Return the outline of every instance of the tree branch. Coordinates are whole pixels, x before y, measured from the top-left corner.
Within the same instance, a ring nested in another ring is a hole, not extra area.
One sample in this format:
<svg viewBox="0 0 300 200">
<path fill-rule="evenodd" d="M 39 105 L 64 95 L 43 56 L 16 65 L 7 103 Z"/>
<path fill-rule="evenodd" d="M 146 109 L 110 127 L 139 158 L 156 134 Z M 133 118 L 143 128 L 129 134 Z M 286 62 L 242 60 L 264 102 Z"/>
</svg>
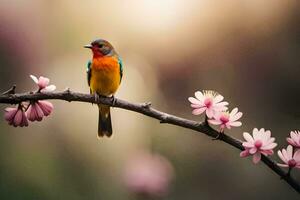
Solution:
<svg viewBox="0 0 300 200">
<path fill-rule="evenodd" d="M 162 112 L 151 107 L 151 103 L 139 103 L 141 104 L 127 102 L 127 101 L 115 98 L 115 102 L 112 102 L 111 98 L 101 97 L 96 101 L 93 95 L 85 94 L 71 91 L 68 89 L 63 92 L 39 93 L 32 93 L 15 94 L 12 92 L 8 92 L 4 94 L 0 95 L 0 103 L 5 104 L 16 104 L 20 103 L 24 101 L 52 99 L 63 100 L 70 102 L 72 101 L 92 103 L 99 104 L 97 103 L 104 104 L 128 110 L 142 114 L 158 120 L 162 123 L 166 123 L 193 130 L 198 132 L 203 133 L 210 137 L 215 138 L 219 135 L 219 132 L 210 127 L 206 122 L 200 123 L 195 121 L 189 120 L 182 118 L 166 113 Z M 275 161 L 263 155 L 262 156 L 262 162 L 289 184 L 293 188 L 300 194 L 300 184 L 292 177 L 286 173 L 277 165 Z M 241 141 L 233 137 L 229 136 L 225 134 L 221 134 L 218 139 L 240 150 L 244 150 L 244 148 Z"/>
</svg>

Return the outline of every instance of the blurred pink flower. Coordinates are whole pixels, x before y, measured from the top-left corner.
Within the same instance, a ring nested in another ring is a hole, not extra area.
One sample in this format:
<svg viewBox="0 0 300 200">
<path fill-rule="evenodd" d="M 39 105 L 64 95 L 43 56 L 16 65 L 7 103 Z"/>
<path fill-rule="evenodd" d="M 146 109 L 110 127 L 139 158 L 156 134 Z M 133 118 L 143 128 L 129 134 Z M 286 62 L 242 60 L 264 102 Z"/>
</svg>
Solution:
<svg viewBox="0 0 300 200">
<path fill-rule="evenodd" d="M 136 194 L 155 197 L 158 197 L 166 195 L 168 191 L 170 183 L 173 177 L 173 168 L 169 161 L 163 157 L 159 155 L 153 155 L 149 153 L 143 152 L 145 153 L 141 153 L 129 161 L 125 169 L 125 173 L 124 180 L 127 187 L 130 191 Z"/>
<path fill-rule="evenodd" d="M 30 75 L 31 79 L 38 85 L 39 89 L 39 91 L 44 92 L 50 92 L 55 90 L 56 88 L 56 86 L 54 85 L 48 85 L 50 81 L 49 78 L 48 78 L 41 76 L 38 78 L 36 76 L 32 75 Z"/>
<path fill-rule="evenodd" d="M 259 130 L 256 128 L 254 128 L 253 133 L 253 138 L 249 133 L 245 132 L 243 134 L 244 139 L 247 141 L 242 143 L 243 147 L 244 145 L 245 150 L 240 153 L 241 158 L 242 157 L 246 157 L 252 155 L 253 155 L 253 163 L 258 163 L 261 159 L 261 154 L 263 154 L 266 156 L 274 154 L 273 150 L 277 145 L 277 143 L 274 143 L 275 139 L 276 138 L 271 137 L 271 133 L 268 129 L 266 132 L 264 128 L 263 128 Z"/>
<path fill-rule="evenodd" d="M 300 131 L 291 131 L 290 133 L 290 137 L 289 137 L 286 139 L 289 144 L 297 148 L 300 148 Z"/>
<path fill-rule="evenodd" d="M 287 145 L 289 146 L 285 149 L 282 149 L 282 151 L 279 150 L 278 153 L 278 155 L 280 158 L 284 163 L 285 164 L 278 163 L 279 166 L 284 167 L 294 168 L 295 167 L 300 169 L 300 149 L 298 150 L 293 154 L 293 147 L 291 145 Z"/>
<path fill-rule="evenodd" d="M 42 120 L 44 116 L 48 116 L 52 111 L 53 110 L 53 106 L 52 103 L 48 102 L 49 101 L 45 101 L 39 100 L 41 101 L 31 102 L 26 112 L 27 116 L 30 121 L 40 121 Z"/>
<path fill-rule="evenodd" d="M 194 108 L 193 112 L 191 112 L 195 115 L 199 115 L 206 111 L 206 114 L 208 118 L 212 118 L 215 113 L 218 112 L 222 111 L 227 110 L 227 108 L 228 102 L 222 102 L 224 98 L 223 96 L 213 91 L 203 91 L 203 93 L 200 91 L 195 92 L 195 98 L 193 97 L 189 97 L 188 99 L 191 103 L 191 107 Z"/>
<path fill-rule="evenodd" d="M 6 121 L 7 121 L 9 125 L 13 125 L 14 127 L 21 126 L 19 127 L 28 126 L 28 121 L 24 111 L 21 104 L 14 108 L 9 107 L 5 109 L 4 117 Z"/>
<path fill-rule="evenodd" d="M 231 129 L 231 127 L 238 127 L 242 125 L 243 124 L 239 121 L 236 120 L 238 120 L 242 117 L 243 113 L 242 112 L 238 112 L 238 108 L 234 108 L 230 113 L 226 111 L 218 112 L 214 115 L 214 119 L 208 120 L 208 122 L 214 125 L 220 125 L 221 131 L 222 132 L 223 132 L 225 128 Z"/>
</svg>

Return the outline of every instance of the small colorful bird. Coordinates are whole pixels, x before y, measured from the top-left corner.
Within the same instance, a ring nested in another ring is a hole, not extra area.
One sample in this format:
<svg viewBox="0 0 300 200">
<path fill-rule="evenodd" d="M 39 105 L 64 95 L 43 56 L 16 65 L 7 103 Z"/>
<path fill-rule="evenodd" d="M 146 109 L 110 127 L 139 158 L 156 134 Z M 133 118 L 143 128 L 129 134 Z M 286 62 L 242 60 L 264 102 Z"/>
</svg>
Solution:
<svg viewBox="0 0 300 200">
<path fill-rule="evenodd" d="M 88 84 L 90 88 L 90 93 L 95 95 L 96 101 L 100 96 L 111 97 L 114 102 L 114 96 L 121 82 L 123 74 L 123 70 L 122 61 L 116 52 L 113 47 L 108 41 L 101 39 L 97 39 L 90 44 L 83 46 L 92 50 L 93 56 L 92 60 L 88 62 L 87 69 L 87 76 Z M 99 110 L 98 132 L 98 136 L 101 137 L 105 136 L 110 137 L 112 134 L 112 128 L 110 111 L 110 107 L 106 105 L 102 105 L 98 104 Z"/>
</svg>

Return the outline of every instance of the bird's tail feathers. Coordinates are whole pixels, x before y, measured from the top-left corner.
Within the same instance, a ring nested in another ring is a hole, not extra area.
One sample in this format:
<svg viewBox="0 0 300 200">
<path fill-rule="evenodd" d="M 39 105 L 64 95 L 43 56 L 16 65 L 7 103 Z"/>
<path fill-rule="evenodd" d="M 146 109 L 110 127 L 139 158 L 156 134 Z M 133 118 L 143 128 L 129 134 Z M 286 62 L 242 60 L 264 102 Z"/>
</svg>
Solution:
<svg viewBox="0 0 300 200">
<path fill-rule="evenodd" d="M 98 130 L 98 137 L 100 138 L 104 136 L 110 137 L 112 134 L 112 127 L 110 111 L 110 107 L 106 105 L 98 105 L 99 109 L 99 113 Z"/>
</svg>

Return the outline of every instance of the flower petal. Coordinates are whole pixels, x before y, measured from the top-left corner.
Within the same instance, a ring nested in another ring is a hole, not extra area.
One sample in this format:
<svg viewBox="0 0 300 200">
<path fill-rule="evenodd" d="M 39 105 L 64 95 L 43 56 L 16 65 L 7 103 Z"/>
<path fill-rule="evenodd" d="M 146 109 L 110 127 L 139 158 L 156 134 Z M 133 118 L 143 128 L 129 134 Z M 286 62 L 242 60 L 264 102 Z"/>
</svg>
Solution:
<svg viewBox="0 0 300 200">
<path fill-rule="evenodd" d="M 277 143 L 271 143 L 271 144 L 264 146 L 261 147 L 262 150 L 270 150 L 274 149 L 277 145 Z"/>
<path fill-rule="evenodd" d="M 37 84 L 38 84 L 38 80 L 36 76 L 32 75 L 30 75 L 30 78 Z"/>
<path fill-rule="evenodd" d="M 275 140 L 275 138 L 271 138 L 265 142 L 264 143 L 265 146 L 270 144 L 274 142 Z"/>
<path fill-rule="evenodd" d="M 293 147 L 290 145 L 288 145 L 287 150 L 288 160 L 292 159 L 293 157 Z"/>
<path fill-rule="evenodd" d="M 13 124 L 15 127 L 20 126 L 20 125 L 22 121 L 23 112 L 22 114 L 23 111 L 20 109 L 19 108 L 14 118 Z"/>
<path fill-rule="evenodd" d="M 260 152 L 266 156 L 271 155 L 275 154 L 274 153 L 274 151 L 272 150 L 260 150 Z"/>
<path fill-rule="evenodd" d="M 216 104 L 213 106 L 213 107 L 215 111 L 224 111 L 228 110 L 228 106 L 227 108 L 228 102 L 221 102 Z"/>
<path fill-rule="evenodd" d="M 295 141 L 290 138 L 286 138 L 287 142 L 291 145 L 293 146 L 297 146 L 298 145 L 294 142 Z"/>
<path fill-rule="evenodd" d="M 299 150 L 295 151 L 293 158 L 296 162 L 300 162 L 300 149 L 297 149 Z"/>
<path fill-rule="evenodd" d="M 270 140 L 271 136 L 271 131 L 268 130 L 266 131 L 261 134 L 261 138 L 263 141 L 264 142 L 268 142 L 266 141 Z"/>
<path fill-rule="evenodd" d="M 189 97 L 188 99 L 192 104 L 196 104 L 203 105 L 202 102 L 193 97 Z"/>
<path fill-rule="evenodd" d="M 291 138 L 295 141 L 297 141 L 298 138 L 296 132 L 292 131 L 290 133 Z"/>
<path fill-rule="evenodd" d="M 257 149 L 258 148 L 254 147 L 250 149 L 249 152 L 251 154 L 255 154 L 257 151 Z"/>
<path fill-rule="evenodd" d="M 218 125 L 222 124 L 222 122 L 218 120 L 214 119 L 210 119 L 212 120 L 208 120 L 209 123 L 214 125 Z"/>
<path fill-rule="evenodd" d="M 203 108 L 205 106 L 198 104 L 191 104 L 191 107 L 194 108 Z"/>
<path fill-rule="evenodd" d="M 238 127 L 242 125 L 242 123 L 238 121 L 234 122 L 229 122 L 229 125 L 234 127 Z"/>
<path fill-rule="evenodd" d="M 277 163 L 278 166 L 283 167 L 290 167 L 286 164 L 283 164 Z"/>
<path fill-rule="evenodd" d="M 261 160 L 261 154 L 258 152 L 254 154 L 253 157 L 253 163 L 256 164 Z"/>
<path fill-rule="evenodd" d="M 43 119 L 44 115 L 44 114 L 41 108 L 38 103 L 35 103 L 35 108 L 37 116 L 36 120 L 39 121 L 41 121 Z"/>
<path fill-rule="evenodd" d="M 214 113 L 213 109 L 209 108 L 207 109 L 206 110 L 206 114 L 208 118 L 213 118 L 214 114 Z"/>
<path fill-rule="evenodd" d="M 45 92 L 51 92 L 55 90 L 56 88 L 56 86 L 54 85 L 51 85 L 47 86 L 43 89 L 40 91 Z"/>
<path fill-rule="evenodd" d="M 234 108 L 230 113 L 230 115 L 231 117 L 236 115 L 238 111 L 238 108 Z"/>
<path fill-rule="evenodd" d="M 206 109 L 205 107 L 201 107 L 203 108 L 194 109 L 192 112 L 192 114 L 197 115 L 199 115 L 203 113 Z"/>
<path fill-rule="evenodd" d="M 253 133 L 253 139 L 255 140 L 259 139 L 259 132 L 257 128 L 254 128 Z"/>
<path fill-rule="evenodd" d="M 244 139 L 249 142 L 254 143 L 254 141 L 252 137 L 249 133 L 245 132 L 243 134 Z"/>
<path fill-rule="evenodd" d="M 204 96 L 202 92 L 201 91 L 197 91 L 196 93 L 195 91 L 195 96 L 198 100 L 203 101 L 204 101 Z"/>
<path fill-rule="evenodd" d="M 216 96 L 213 100 L 214 103 L 219 103 L 220 102 L 225 98 L 223 96 L 219 94 L 219 95 Z"/>
<path fill-rule="evenodd" d="M 39 105 L 44 115 L 46 116 L 50 115 L 51 111 L 52 113 L 53 108 L 54 108 L 52 103 L 48 101 L 46 101 L 40 100 L 39 102 L 38 100 L 38 105 Z"/>
<path fill-rule="evenodd" d="M 254 144 L 249 142 L 243 142 L 242 145 L 246 148 L 253 148 L 254 146 Z"/>
<path fill-rule="evenodd" d="M 280 150 L 279 149 L 277 153 L 279 157 L 284 163 L 288 163 L 288 160 L 285 158 Z"/>
<path fill-rule="evenodd" d="M 235 121 L 239 119 L 243 116 L 243 113 L 241 112 L 239 112 L 233 116 L 230 116 L 230 120 L 233 121 Z"/>
<path fill-rule="evenodd" d="M 36 117 L 36 113 L 34 109 L 33 111 L 32 105 L 31 103 L 27 109 L 26 113 L 28 118 L 28 120 L 33 121 L 35 121 Z"/>
<path fill-rule="evenodd" d="M 28 126 L 28 122 L 27 117 L 25 113 L 26 112 L 22 112 L 22 121 L 20 126 L 23 127 L 23 126 L 27 127 Z"/>
<path fill-rule="evenodd" d="M 7 107 L 9 108 L 5 108 L 5 110 L 4 117 L 6 121 L 11 122 L 14 118 L 18 110 L 18 108 L 13 108 Z"/>
<path fill-rule="evenodd" d="M 249 150 L 245 150 L 240 153 L 240 157 L 246 157 L 250 155 L 249 152 Z"/>
<path fill-rule="evenodd" d="M 49 78 L 48 78 L 41 76 L 40 78 L 39 76 L 38 83 L 38 87 L 39 85 L 40 89 L 44 89 L 47 85 L 48 87 L 49 82 L 50 82 Z"/>
<path fill-rule="evenodd" d="M 286 149 L 282 149 L 282 154 L 288 161 L 288 157 Z"/>
</svg>

